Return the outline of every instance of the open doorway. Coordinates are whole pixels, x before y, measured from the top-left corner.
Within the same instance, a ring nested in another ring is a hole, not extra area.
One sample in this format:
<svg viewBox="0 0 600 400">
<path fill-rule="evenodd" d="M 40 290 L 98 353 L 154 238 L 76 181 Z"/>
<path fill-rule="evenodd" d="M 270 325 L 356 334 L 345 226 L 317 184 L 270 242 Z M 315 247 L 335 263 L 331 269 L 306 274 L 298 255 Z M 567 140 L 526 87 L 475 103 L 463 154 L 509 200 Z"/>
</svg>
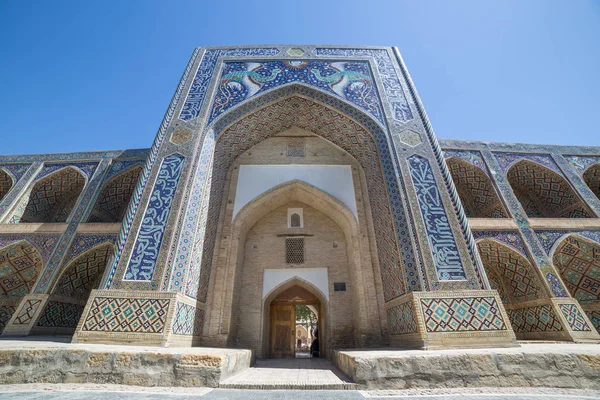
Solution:
<svg viewBox="0 0 600 400">
<path fill-rule="evenodd" d="M 322 324 L 321 303 L 317 297 L 308 290 L 298 285 L 293 285 L 273 299 L 270 305 L 270 356 L 274 358 L 308 358 L 321 355 L 323 349 L 319 342 L 319 328 Z"/>
</svg>

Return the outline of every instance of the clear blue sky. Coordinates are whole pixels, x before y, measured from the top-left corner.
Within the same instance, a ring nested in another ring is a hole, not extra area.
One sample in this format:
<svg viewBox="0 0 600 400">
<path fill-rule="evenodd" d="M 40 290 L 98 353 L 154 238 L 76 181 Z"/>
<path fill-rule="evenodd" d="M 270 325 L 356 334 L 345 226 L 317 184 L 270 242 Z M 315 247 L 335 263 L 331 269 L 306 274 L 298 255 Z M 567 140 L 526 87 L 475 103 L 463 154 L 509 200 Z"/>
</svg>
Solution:
<svg viewBox="0 0 600 400">
<path fill-rule="evenodd" d="M 40 153 L 149 147 L 191 53 L 196 46 L 285 43 L 374 45 L 399 46 L 438 136 L 443 138 L 559 144 L 600 145 L 600 1 L 375 1 L 342 0 L 296 1 L 153 1 L 149 0 L 91 1 L 46 1 L 0 0 L 0 154 Z"/>
</svg>

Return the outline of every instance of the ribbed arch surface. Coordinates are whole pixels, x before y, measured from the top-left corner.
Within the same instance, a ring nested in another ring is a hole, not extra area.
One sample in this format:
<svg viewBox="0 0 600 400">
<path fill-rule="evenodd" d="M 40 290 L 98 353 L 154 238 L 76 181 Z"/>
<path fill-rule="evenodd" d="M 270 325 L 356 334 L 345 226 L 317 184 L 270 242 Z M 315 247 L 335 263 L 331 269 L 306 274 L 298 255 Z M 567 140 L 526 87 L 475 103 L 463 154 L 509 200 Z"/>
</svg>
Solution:
<svg viewBox="0 0 600 400">
<path fill-rule="evenodd" d="M 115 222 L 121 222 L 126 214 L 130 199 L 135 189 L 139 177 L 142 170 L 142 166 L 135 166 L 124 171 L 115 176 L 105 183 L 99 194 L 91 213 L 88 222 L 104 222 L 108 223 Z"/>
<path fill-rule="evenodd" d="M 466 161 L 452 157 L 445 160 L 448 166 L 467 217 L 478 218 L 507 218 L 508 216 L 488 176 L 478 167 Z"/>
<path fill-rule="evenodd" d="M 89 250 L 78 257 L 74 260 L 65 268 L 51 294 L 66 296 L 82 300 L 86 300 L 92 290 L 97 288 L 101 279 L 110 256 L 113 251 L 113 243 L 106 243 Z"/>
<path fill-rule="evenodd" d="M 0 295 L 17 296 L 24 296 L 29 294 L 42 268 L 42 258 L 39 252 L 29 242 L 22 241 L 0 249 Z"/>
<path fill-rule="evenodd" d="M 71 167 L 67 167 L 43 178 L 33 186 L 24 214 L 21 218 L 21 222 L 28 223 L 33 223 L 66 222 L 78 199 L 85 185 L 86 181 L 84 175 L 77 170 Z"/>
<path fill-rule="evenodd" d="M 477 246 L 489 281 L 493 289 L 498 290 L 504 304 L 513 304 L 525 301 L 538 299 L 543 297 L 543 292 L 542 287 L 532 265 L 525 257 L 509 247 L 492 240 L 485 239 L 477 243 Z"/>
<path fill-rule="evenodd" d="M 567 237 L 559 244 L 554 252 L 553 259 L 554 266 L 559 272 L 572 297 L 578 300 L 583 304 L 599 303 L 600 299 L 600 244 L 585 240 L 576 235 L 572 235 Z"/>
<path fill-rule="evenodd" d="M 583 174 L 583 178 L 585 182 L 596 196 L 600 200 L 600 164 L 596 164 L 588 168 Z"/>
<path fill-rule="evenodd" d="M 7 193 L 9 192 L 13 185 L 13 180 L 10 175 L 6 172 L 4 170 L 0 169 L 0 201 L 4 198 Z"/>
<path fill-rule="evenodd" d="M 530 218 L 590 218 L 594 215 L 583 202 L 565 179 L 555 172 L 538 164 L 523 159 L 514 165 L 507 171 L 507 178 L 515 194 Z"/>
</svg>

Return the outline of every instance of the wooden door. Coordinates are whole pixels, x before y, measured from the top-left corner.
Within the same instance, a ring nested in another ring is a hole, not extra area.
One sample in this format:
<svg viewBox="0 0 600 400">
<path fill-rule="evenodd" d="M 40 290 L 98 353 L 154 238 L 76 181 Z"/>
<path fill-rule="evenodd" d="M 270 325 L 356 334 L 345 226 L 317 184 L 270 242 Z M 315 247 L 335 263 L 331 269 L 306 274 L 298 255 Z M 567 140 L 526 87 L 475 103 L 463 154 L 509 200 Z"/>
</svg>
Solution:
<svg viewBox="0 0 600 400">
<path fill-rule="evenodd" d="M 291 357 L 295 356 L 294 342 L 295 334 L 295 306 L 287 304 L 271 304 L 271 356 L 276 358 Z"/>
</svg>

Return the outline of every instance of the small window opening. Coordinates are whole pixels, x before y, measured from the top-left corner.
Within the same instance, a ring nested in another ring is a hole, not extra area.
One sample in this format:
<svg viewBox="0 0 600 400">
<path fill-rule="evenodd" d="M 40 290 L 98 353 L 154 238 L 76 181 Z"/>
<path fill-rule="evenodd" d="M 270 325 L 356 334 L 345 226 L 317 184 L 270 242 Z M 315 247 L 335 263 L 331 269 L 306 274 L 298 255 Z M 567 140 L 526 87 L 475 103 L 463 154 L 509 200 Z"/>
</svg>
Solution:
<svg viewBox="0 0 600 400">
<path fill-rule="evenodd" d="M 304 226 L 303 215 L 303 209 L 301 208 L 288 208 L 287 218 L 288 222 L 288 228 L 303 228 Z"/>
<path fill-rule="evenodd" d="M 286 264 L 304 264 L 305 257 L 304 244 L 304 238 L 286 238 Z"/>
</svg>

